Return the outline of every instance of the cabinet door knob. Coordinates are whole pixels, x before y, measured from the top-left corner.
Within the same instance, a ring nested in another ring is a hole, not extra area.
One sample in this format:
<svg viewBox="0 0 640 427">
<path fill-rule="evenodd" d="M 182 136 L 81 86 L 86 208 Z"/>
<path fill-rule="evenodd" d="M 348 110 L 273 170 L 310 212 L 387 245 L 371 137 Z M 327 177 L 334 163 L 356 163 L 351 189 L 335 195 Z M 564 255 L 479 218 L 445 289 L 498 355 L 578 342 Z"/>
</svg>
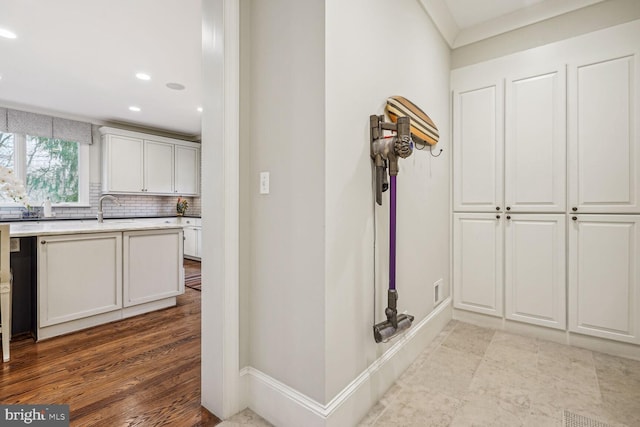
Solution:
<svg viewBox="0 0 640 427">
<path fill-rule="evenodd" d="M 497 205 L 496 210 L 499 211 L 500 209 L 499 205 L 498 207 Z"/>
<path fill-rule="evenodd" d="M 507 211 L 510 211 L 511 209 L 508 205 L 506 208 Z"/>
<path fill-rule="evenodd" d="M 509 215 L 508 214 L 506 218 L 509 220 L 511 219 L 511 216 Z"/>
<path fill-rule="evenodd" d="M 41 245 L 45 245 L 47 242 L 44 240 L 42 240 L 41 243 Z"/>
<path fill-rule="evenodd" d="M 573 207 L 572 210 L 573 211 L 575 212 L 579 209 L 577 207 Z"/>
<path fill-rule="evenodd" d="M 502 217 L 500 215 L 496 215 L 496 219 L 500 219 Z"/>
<path fill-rule="evenodd" d="M 576 218 L 578 217 L 574 216 L 573 215 L 572 220 L 576 221 L 578 219 Z"/>
</svg>

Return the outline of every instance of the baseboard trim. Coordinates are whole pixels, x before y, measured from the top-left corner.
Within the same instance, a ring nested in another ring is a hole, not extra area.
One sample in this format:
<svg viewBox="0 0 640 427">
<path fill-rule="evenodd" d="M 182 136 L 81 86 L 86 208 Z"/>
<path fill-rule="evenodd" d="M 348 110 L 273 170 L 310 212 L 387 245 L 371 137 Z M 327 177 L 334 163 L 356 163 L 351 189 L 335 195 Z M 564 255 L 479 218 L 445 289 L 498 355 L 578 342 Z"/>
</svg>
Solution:
<svg viewBox="0 0 640 427">
<path fill-rule="evenodd" d="M 355 425 L 379 399 L 397 378 L 398 373 L 403 372 L 425 347 L 441 331 L 451 318 L 451 298 L 447 298 L 427 316 L 398 338 L 394 344 L 326 404 L 321 403 L 253 367 L 242 368 L 240 374 L 247 391 L 247 406 L 269 421 L 279 426 L 298 426 L 321 427 Z M 395 375 L 383 375 L 383 370 L 392 367 Z"/>
</svg>

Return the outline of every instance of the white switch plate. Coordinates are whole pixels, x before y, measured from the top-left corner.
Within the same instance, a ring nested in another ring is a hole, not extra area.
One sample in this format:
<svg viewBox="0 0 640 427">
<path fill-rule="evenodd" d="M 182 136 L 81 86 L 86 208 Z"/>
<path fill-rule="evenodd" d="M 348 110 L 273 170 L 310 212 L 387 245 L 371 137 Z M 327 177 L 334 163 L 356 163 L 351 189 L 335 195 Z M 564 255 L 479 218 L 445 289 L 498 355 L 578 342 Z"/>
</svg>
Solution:
<svg viewBox="0 0 640 427">
<path fill-rule="evenodd" d="M 268 172 L 260 172 L 260 194 L 269 194 L 269 187 L 270 173 Z"/>
</svg>

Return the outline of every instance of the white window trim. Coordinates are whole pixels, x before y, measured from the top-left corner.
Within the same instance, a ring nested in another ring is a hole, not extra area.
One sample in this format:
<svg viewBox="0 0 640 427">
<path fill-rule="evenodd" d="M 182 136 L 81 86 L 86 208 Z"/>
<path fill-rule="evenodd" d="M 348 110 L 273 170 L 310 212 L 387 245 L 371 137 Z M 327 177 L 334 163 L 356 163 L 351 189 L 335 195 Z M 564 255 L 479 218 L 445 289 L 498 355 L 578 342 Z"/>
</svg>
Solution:
<svg viewBox="0 0 640 427">
<path fill-rule="evenodd" d="M 51 207 L 72 207 L 76 208 L 85 207 L 90 208 L 90 191 L 89 187 L 90 173 L 90 146 L 87 144 L 78 143 L 78 177 L 79 181 L 78 198 L 77 202 L 54 203 Z M 22 134 L 13 134 L 15 150 L 14 153 L 14 175 L 18 178 L 26 185 L 26 172 L 25 168 L 26 162 L 26 136 Z M 0 202 L 0 208 L 11 208 L 22 207 L 22 205 L 12 202 Z"/>
</svg>

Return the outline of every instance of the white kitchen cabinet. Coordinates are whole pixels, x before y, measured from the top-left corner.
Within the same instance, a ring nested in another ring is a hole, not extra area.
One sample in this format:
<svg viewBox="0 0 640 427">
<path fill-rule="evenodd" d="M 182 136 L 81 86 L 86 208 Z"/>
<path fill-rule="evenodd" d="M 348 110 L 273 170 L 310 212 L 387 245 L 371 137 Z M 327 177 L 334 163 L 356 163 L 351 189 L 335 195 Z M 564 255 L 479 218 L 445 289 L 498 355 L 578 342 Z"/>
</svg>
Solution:
<svg viewBox="0 0 640 427">
<path fill-rule="evenodd" d="M 172 192 L 173 188 L 174 166 L 174 145 L 166 143 L 146 140 L 144 140 L 144 191 L 155 194 L 162 193 L 166 194 Z"/>
<path fill-rule="evenodd" d="M 191 147 L 176 145 L 175 148 L 175 185 L 174 192 L 183 196 L 198 195 L 200 184 L 200 149 L 195 147 Z"/>
<path fill-rule="evenodd" d="M 537 70 L 531 68 L 527 73 L 510 76 L 506 81 L 505 138 L 505 210 L 513 212 L 564 212 L 566 205 L 566 133 L 565 68 L 550 69 L 545 67 Z"/>
<path fill-rule="evenodd" d="M 453 114 L 453 162 L 454 174 L 453 179 L 454 211 L 469 211 L 486 212 L 500 210 L 503 206 L 503 92 L 503 79 L 478 79 L 474 77 L 468 81 L 459 81 L 454 89 Z"/>
<path fill-rule="evenodd" d="M 201 258 L 202 233 L 201 228 L 201 222 L 200 218 L 182 218 L 182 222 L 184 225 L 184 256 L 191 259 L 200 260 Z"/>
<path fill-rule="evenodd" d="M 201 229 L 198 227 L 193 227 L 189 226 L 184 228 L 184 256 L 188 258 L 193 258 L 200 259 L 200 239 Z"/>
<path fill-rule="evenodd" d="M 640 215 L 572 215 L 569 220 L 569 331 L 625 342 L 640 343 L 640 283 L 638 275 L 638 267 L 640 263 Z"/>
<path fill-rule="evenodd" d="M 462 309 L 499 317 L 503 317 L 503 238 L 502 215 L 498 214 L 478 213 L 458 213 L 454 215 L 453 238 L 453 272 L 454 308 Z"/>
<path fill-rule="evenodd" d="M 184 292 L 183 249 L 183 230 L 165 230 L 133 231 L 123 233 L 123 307 L 130 307 L 136 305 L 177 296 Z"/>
<path fill-rule="evenodd" d="M 103 135 L 102 141 L 103 147 L 103 193 L 144 194 L 182 196 L 198 196 L 200 189 L 200 145 L 197 143 L 105 127 L 101 127 L 100 131 Z"/>
<path fill-rule="evenodd" d="M 37 269 L 38 297 L 38 328 L 42 328 L 121 309 L 122 305 L 122 233 L 101 233 L 49 236 L 38 237 L 38 265 Z"/>
<path fill-rule="evenodd" d="M 569 87 L 569 158 L 570 206 L 572 211 L 591 213 L 640 213 L 640 124 L 638 106 L 640 99 L 640 66 L 638 62 L 637 39 L 627 41 L 625 46 L 616 46 L 616 52 L 597 50 L 592 56 L 570 64 L 568 77 Z M 628 51 L 626 55 L 620 56 L 620 49 Z"/>
<path fill-rule="evenodd" d="M 143 139 L 126 136 L 114 135 L 105 135 L 102 142 L 103 168 L 103 192 L 131 193 L 139 193 L 144 191 L 144 143 Z"/>
<path fill-rule="evenodd" d="M 560 329 L 566 329 L 566 294 L 565 290 L 566 276 L 565 260 L 566 256 L 565 230 L 566 218 L 564 214 L 509 214 L 504 217 L 505 235 L 505 314 L 507 319 Z"/>
</svg>

